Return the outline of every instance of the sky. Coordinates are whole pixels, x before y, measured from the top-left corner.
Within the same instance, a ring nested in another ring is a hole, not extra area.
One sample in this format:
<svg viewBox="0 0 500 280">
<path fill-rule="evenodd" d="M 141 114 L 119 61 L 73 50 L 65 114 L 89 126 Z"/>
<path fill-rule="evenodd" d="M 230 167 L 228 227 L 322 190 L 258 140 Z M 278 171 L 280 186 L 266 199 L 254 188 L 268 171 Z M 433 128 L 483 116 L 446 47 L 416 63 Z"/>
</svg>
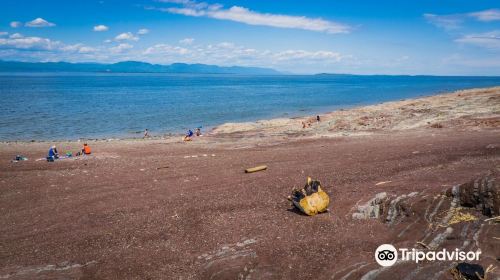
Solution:
<svg viewBox="0 0 500 280">
<path fill-rule="evenodd" d="M 268 67 L 287 72 L 301 74 L 324 73 L 378 74 L 481 75 L 500 76 L 500 2 L 485 0 L 478 1 L 462 0 L 377 1 L 335 0 L 308 1 L 208 0 L 131 0 L 45 1 L 1 0 L 0 5 L 0 60 L 38 62 L 56 61 L 109 63 L 131 60 L 160 64 L 191 63 Z"/>
</svg>

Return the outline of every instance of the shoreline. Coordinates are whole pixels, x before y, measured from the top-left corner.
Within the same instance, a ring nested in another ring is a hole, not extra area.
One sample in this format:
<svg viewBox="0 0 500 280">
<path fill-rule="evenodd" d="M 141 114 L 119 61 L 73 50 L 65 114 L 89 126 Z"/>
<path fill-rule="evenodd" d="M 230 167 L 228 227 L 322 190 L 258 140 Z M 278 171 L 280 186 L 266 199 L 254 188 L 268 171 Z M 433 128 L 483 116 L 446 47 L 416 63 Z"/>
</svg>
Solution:
<svg viewBox="0 0 500 280">
<path fill-rule="evenodd" d="M 423 95 L 415 98 L 390 101 L 368 105 L 354 106 L 347 108 L 343 108 L 336 110 L 332 110 L 322 113 L 318 113 L 322 120 L 320 129 L 313 127 L 314 121 L 312 120 L 313 116 L 309 116 L 305 115 L 287 118 L 278 118 L 264 119 L 247 122 L 228 122 L 218 125 L 209 127 L 209 130 L 205 132 L 206 138 L 225 137 L 239 133 L 244 134 L 245 137 L 251 137 L 260 134 L 264 136 L 277 136 L 276 134 L 284 136 L 295 136 L 292 134 L 307 134 L 309 137 L 312 132 L 317 136 L 335 137 L 336 136 L 350 136 L 354 134 L 362 135 L 368 133 L 379 132 L 383 130 L 402 130 L 410 128 L 416 128 L 424 126 L 421 123 L 412 127 L 399 127 L 402 129 L 387 129 L 385 126 L 366 128 L 366 124 L 356 127 L 344 128 L 342 133 L 331 133 L 332 124 L 325 130 L 323 125 L 325 121 L 331 121 L 336 118 L 347 117 L 351 121 L 365 122 L 368 120 L 353 120 L 357 117 L 362 118 L 362 114 L 366 115 L 377 111 L 392 110 L 397 110 L 409 105 L 410 106 L 420 103 L 425 103 L 425 108 L 419 108 L 424 111 L 443 105 L 443 101 L 448 102 L 450 97 L 458 97 L 473 98 L 478 95 L 487 95 L 487 98 L 494 98 L 496 94 L 500 94 L 500 86 L 494 87 L 465 89 L 451 92 L 439 93 L 435 95 Z M 8 144 L 17 143 L 21 144 L 32 143 L 52 143 L 109 142 L 156 141 L 179 142 L 178 140 L 185 134 L 181 133 L 166 133 L 163 135 L 158 135 L 152 136 L 148 139 L 129 137 L 119 138 L 113 137 L 69 139 L 39 140 L 8 140 L 0 141 L 0 144 Z M 471 116 L 473 110 L 482 105 L 491 106 L 490 114 L 494 114 L 496 110 L 500 111 L 500 106 L 497 99 L 494 104 L 490 104 L 484 103 L 484 100 L 474 100 L 470 101 L 470 114 L 455 116 L 448 114 L 448 118 L 427 119 L 430 121 L 447 122 L 458 117 Z M 301 122 L 308 122 L 312 125 L 303 130 L 296 128 L 300 128 Z M 408 121 L 396 118 L 396 122 Z M 454 104 L 447 104 L 451 109 Z M 382 114 L 381 117 L 387 117 Z M 495 109 L 494 106 L 499 106 Z"/>
<path fill-rule="evenodd" d="M 242 134 L 249 137 L 261 134 L 295 136 L 324 137 L 330 137 L 360 135 L 425 128 L 459 127 L 463 129 L 471 128 L 475 125 L 474 121 L 488 120 L 492 123 L 485 124 L 497 128 L 500 115 L 500 86 L 495 87 L 460 90 L 447 93 L 416 98 L 385 102 L 377 104 L 337 110 L 326 113 L 320 115 L 321 121 L 317 122 L 314 116 L 305 116 L 297 118 L 281 118 L 241 123 L 227 123 L 217 127 L 212 131 L 215 135 L 220 136 L 235 134 Z M 305 128 L 301 127 L 302 122 L 311 123 Z"/>
</svg>

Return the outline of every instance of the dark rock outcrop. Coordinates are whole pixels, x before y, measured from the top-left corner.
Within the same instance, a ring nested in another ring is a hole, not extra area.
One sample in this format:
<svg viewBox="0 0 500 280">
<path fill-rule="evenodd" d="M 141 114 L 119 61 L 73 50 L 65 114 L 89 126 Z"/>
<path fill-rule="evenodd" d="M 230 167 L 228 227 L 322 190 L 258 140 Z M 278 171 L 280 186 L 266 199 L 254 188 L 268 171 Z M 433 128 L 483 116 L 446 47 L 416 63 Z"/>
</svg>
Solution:
<svg viewBox="0 0 500 280">
<path fill-rule="evenodd" d="M 458 190 L 456 194 L 458 197 L 461 206 L 475 208 L 483 213 L 482 214 L 489 217 L 500 215 L 500 190 L 498 174 L 494 172 L 489 172 L 488 174 L 478 177 L 458 186 Z"/>
</svg>

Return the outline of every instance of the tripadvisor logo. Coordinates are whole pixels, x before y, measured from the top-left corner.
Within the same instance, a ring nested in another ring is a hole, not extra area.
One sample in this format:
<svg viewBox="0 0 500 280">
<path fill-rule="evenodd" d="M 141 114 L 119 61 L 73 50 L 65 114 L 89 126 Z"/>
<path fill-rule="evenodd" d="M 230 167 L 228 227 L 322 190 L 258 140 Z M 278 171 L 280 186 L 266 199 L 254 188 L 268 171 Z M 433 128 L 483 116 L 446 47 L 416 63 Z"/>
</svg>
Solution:
<svg viewBox="0 0 500 280">
<path fill-rule="evenodd" d="M 398 260 L 405 261 L 412 261 L 416 263 L 424 261 L 478 261 L 481 251 L 471 251 L 467 252 L 457 249 L 450 251 L 444 249 L 437 251 L 423 251 L 415 249 L 401 248 L 398 251 L 392 244 L 383 244 L 378 247 L 375 252 L 375 259 L 378 264 L 385 267 L 394 265 Z"/>
<path fill-rule="evenodd" d="M 391 266 L 395 264 L 398 258 L 398 254 L 396 249 L 393 245 L 389 244 L 383 244 L 378 247 L 375 252 L 375 258 L 378 264 L 385 267 L 387 266 Z"/>
</svg>

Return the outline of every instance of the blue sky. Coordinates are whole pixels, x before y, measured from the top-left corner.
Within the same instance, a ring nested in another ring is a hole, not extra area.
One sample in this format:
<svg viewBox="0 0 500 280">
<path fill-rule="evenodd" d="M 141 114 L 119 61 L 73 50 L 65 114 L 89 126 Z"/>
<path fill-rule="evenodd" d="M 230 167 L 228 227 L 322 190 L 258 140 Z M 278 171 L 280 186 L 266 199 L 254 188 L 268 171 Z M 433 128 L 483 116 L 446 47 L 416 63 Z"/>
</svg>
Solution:
<svg viewBox="0 0 500 280">
<path fill-rule="evenodd" d="M 21 1 L 3 0 L 0 4 L 0 59 L 26 61 L 110 62 L 134 60 L 165 64 L 177 62 L 269 67 L 295 73 L 317 73 L 321 72 L 371 74 L 495 75 L 500 75 L 500 6 L 498 1 L 347 1 L 236 1 L 224 0 L 202 1 L 189 0 L 85 1 Z"/>
</svg>

